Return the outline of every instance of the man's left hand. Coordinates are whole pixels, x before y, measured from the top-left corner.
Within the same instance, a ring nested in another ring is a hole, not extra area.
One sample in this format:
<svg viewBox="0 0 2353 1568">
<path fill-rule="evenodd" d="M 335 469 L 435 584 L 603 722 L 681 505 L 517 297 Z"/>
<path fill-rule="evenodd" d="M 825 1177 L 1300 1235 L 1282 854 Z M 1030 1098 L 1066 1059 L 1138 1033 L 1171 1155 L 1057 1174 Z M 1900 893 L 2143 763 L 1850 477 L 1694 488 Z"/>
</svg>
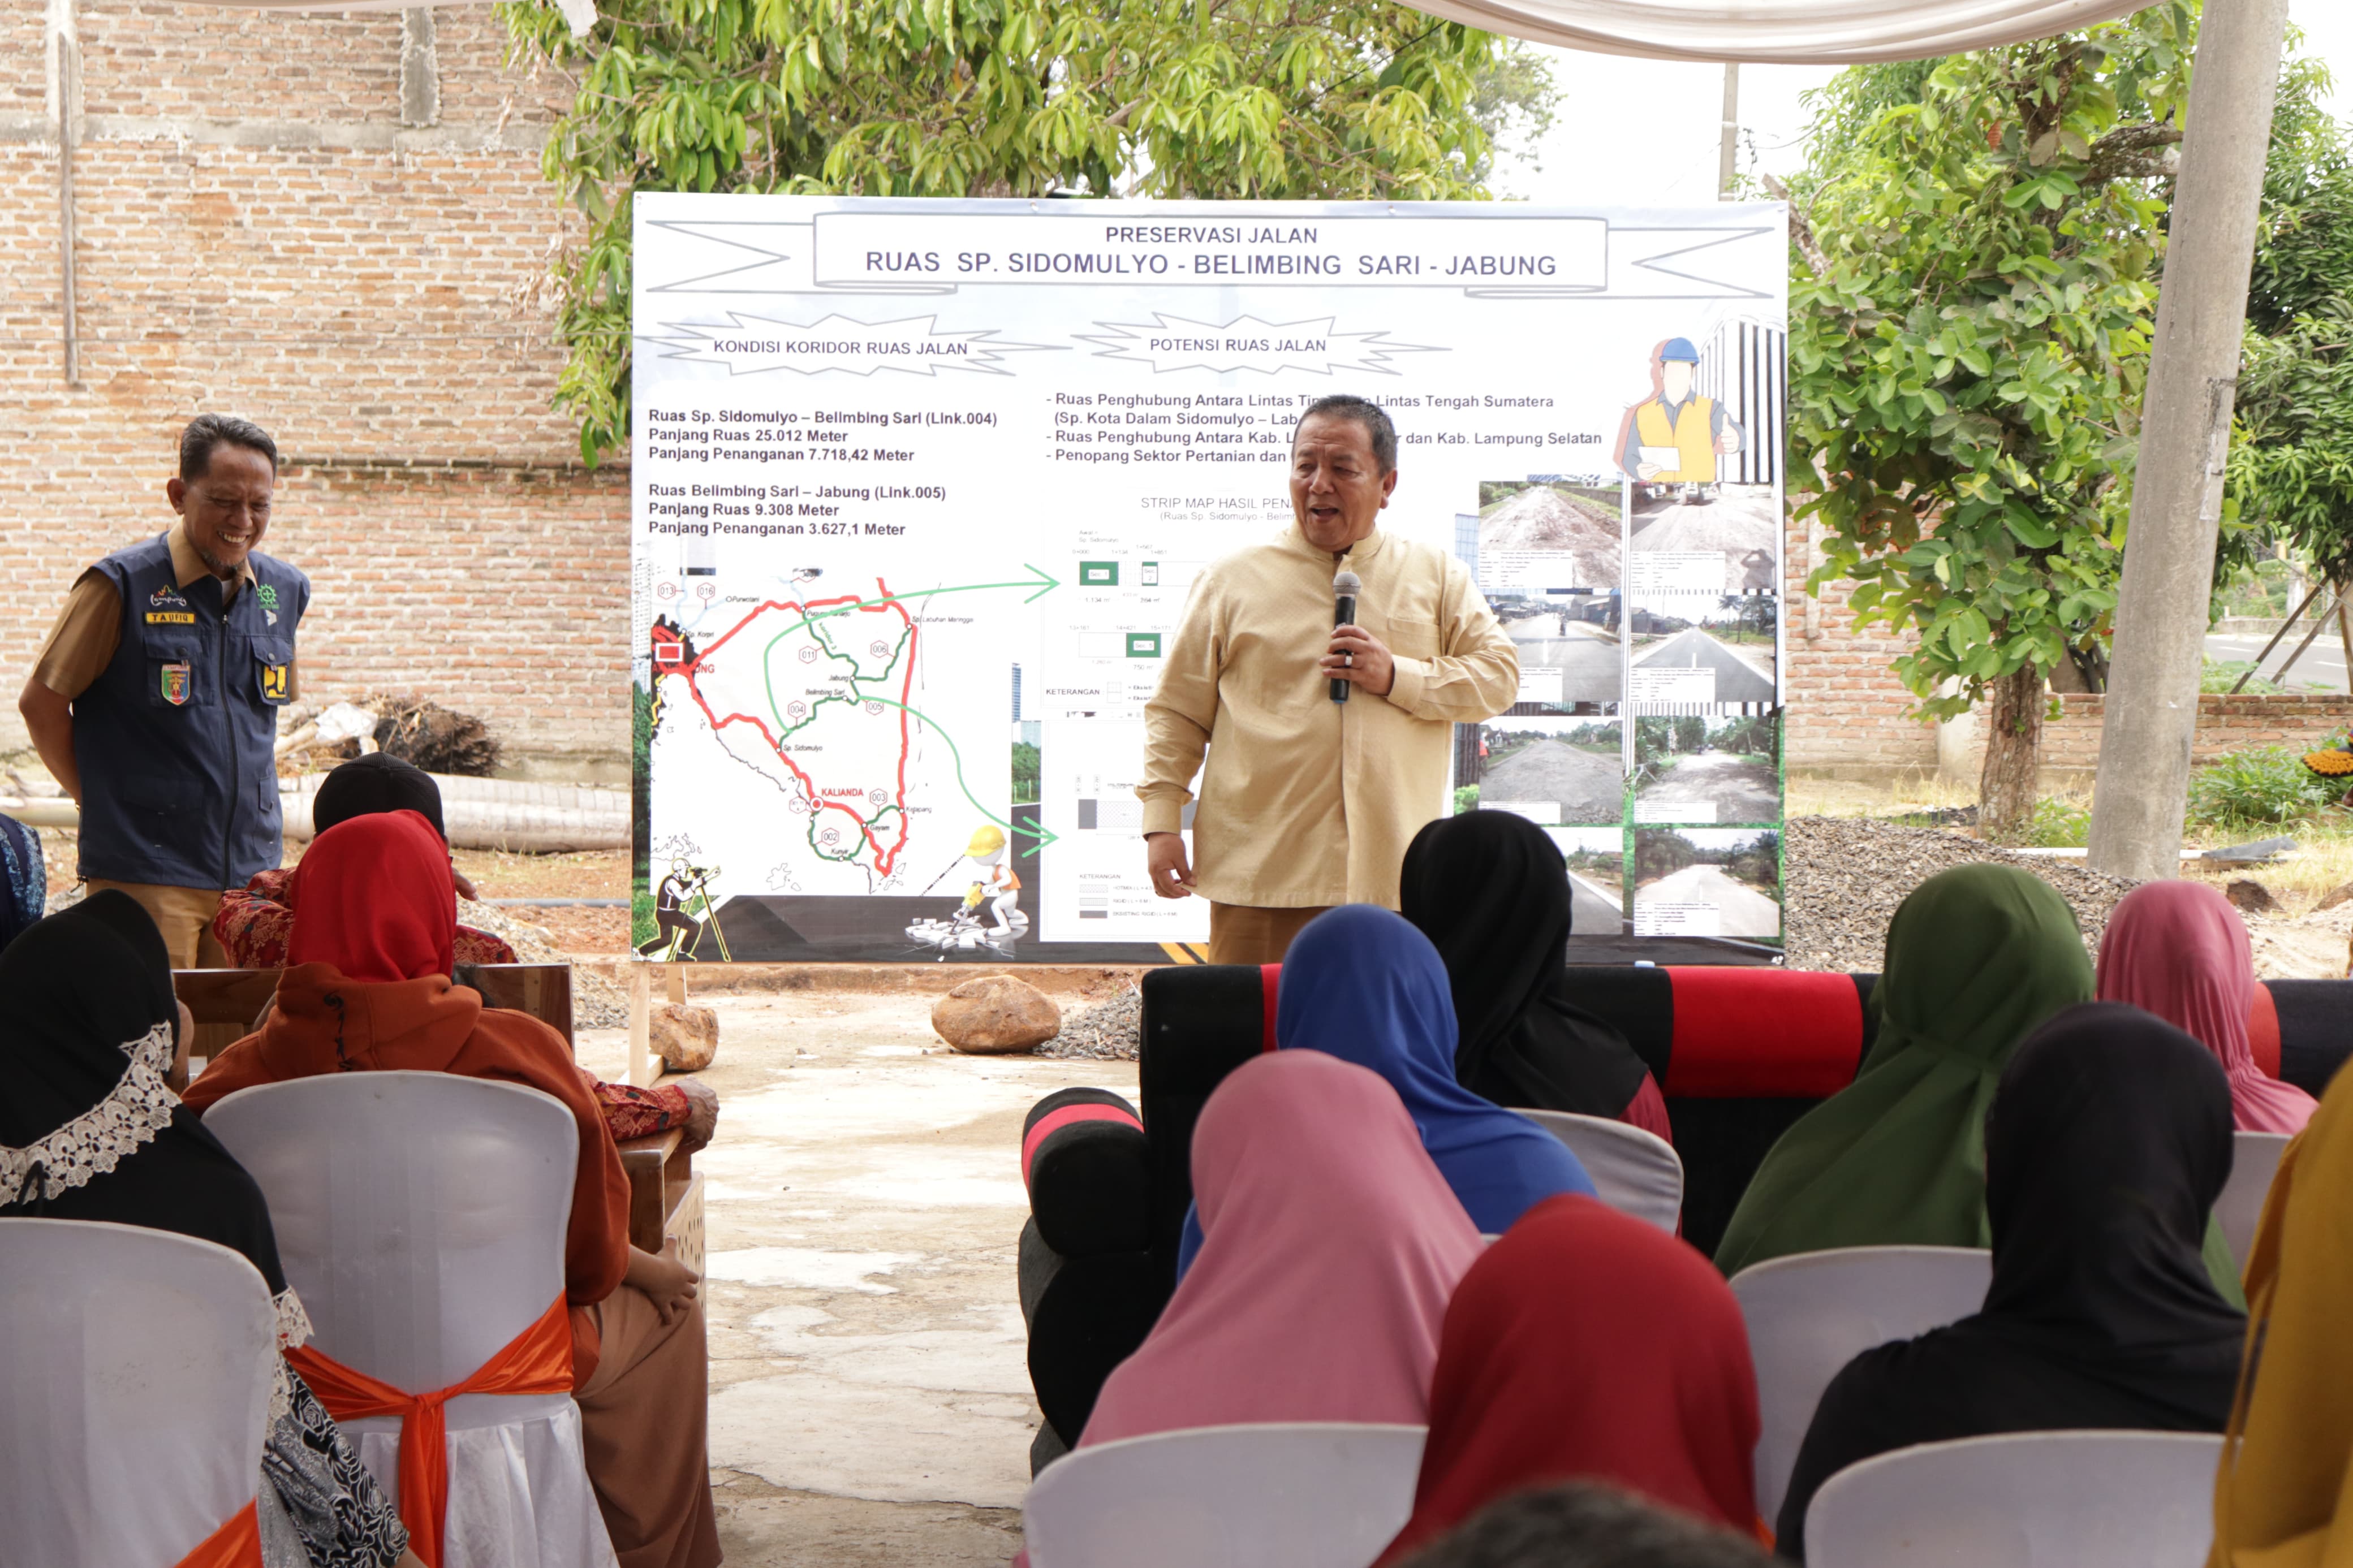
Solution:
<svg viewBox="0 0 2353 1568">
<path fill-rule="evenodd" d="M 1322 665 L 1325 677 L 1344 679 L 1366 689 L 1371 695 L 1387 696 L 1394 687 L 1395 666 L 1388 649 L 1372 634 L 1360 626 L 1352 624 L 1336 626 Z"/>
</svg>

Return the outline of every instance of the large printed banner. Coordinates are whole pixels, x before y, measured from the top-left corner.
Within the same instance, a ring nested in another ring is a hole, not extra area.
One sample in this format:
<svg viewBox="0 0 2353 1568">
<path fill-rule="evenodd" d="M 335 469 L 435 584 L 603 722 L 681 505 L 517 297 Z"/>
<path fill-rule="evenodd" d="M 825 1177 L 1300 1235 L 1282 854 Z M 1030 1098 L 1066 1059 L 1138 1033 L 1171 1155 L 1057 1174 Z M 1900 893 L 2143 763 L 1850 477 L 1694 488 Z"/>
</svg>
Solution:
<svg viewBox="0 0 2353 1568">
<path fill-rule="evenodd" d="M 1300 408 L 1334 391 L 1379 401 L 1400 430 L 1399 486 L 1381 524 L 1462 558 L 1519 647 L 1523 686 L 1510 713 L 1457 734 L 1454 793 L 1432 815 L 1476 805 L 1520 812 L 1551 830 L 1570 864 L 1578 934 L 1778 943 L 1785 222 L 1776 205 L 1642 212 L 1480 204 L 1111 203 L 641 195 L 636 199 L 633 574 L 642 953 L 721 960 L 1099 962 L 1199 958 L 1208 907 L 1152 896 L 1139 836 L 1143 713 L 1194 578 L 1208 563 L 1288 527 L 1287 442 Z"/>
</svg>

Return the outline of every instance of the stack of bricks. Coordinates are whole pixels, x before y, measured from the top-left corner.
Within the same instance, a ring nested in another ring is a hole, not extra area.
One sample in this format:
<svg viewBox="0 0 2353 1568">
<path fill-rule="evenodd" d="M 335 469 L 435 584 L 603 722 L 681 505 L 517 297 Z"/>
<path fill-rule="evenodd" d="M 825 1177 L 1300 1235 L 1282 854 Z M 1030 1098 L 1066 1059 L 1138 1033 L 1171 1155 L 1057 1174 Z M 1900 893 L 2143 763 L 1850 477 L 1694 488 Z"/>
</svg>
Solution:
<svg viewBox="0 0 2353 1568">
<path fill-rule="evenodd" d="M 0 669 L 25 671 L 53 610 L 84 563 L 166 527 L 176 432 L 196 412 L 239 414 L 271 430 L 286 460 L 267 549 L 310 574 L 317 590 L 301 644 L 306 700 L 409 690 L 480 716 L 518 752 L 619 761 L 628 751 L 628 468 L 585 468 L 572 422 L 549 405 L 563 355 L 539 289 L 552 249 L 579 228 L 539 172 L 539 148 L 569 89 L 508 68 L 504 28 L 488 6 L 392 14 L 290 14 L 84 1 L 72 7 L 80 89 L 70 117 L 79 376 L 64 377 L 58 102 L 46 0 L 0 0 L 0 363 L 13 417 L 0 424 L 0 454 L 16 502 L 0 522 L 0 544 L 26 567 L 18 593 L 28 609 L 0 632 Z M 24 744 L 13 703 L 0 703 L 0 748 Z"/>
</svg>

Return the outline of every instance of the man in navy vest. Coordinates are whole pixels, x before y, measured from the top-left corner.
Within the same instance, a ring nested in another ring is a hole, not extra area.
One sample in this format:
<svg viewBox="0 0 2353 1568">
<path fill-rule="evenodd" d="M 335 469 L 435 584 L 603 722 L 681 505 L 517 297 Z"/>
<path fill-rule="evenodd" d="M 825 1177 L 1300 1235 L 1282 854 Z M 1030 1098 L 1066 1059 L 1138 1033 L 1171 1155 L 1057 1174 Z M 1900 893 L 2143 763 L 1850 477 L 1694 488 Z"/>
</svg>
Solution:
<svg viewBox="0 0 2353 1568">
<path fill-rule="evenodd" d="M 180 521 L 168 531 L 110 555 L 81 574 L 41 649 L 18 705 L 43 763 L 80 807 L 79 868 L 91 892 L 115 887 L 135 898 L 157 921 L 176 968 L 223 962 L 208 931 L 222 893 L 281 860 L 281 822 L 274 761 L 278 710 L 295 697 L 295 633 L 311 595 L 305 575 L 257 550 L 268 528 L 277 466 L 277 447 L 268 433 L 244 419 L 205 414 L 189 424 L 180 438 L 179 474 L 164 489 Z"/>
</svg>

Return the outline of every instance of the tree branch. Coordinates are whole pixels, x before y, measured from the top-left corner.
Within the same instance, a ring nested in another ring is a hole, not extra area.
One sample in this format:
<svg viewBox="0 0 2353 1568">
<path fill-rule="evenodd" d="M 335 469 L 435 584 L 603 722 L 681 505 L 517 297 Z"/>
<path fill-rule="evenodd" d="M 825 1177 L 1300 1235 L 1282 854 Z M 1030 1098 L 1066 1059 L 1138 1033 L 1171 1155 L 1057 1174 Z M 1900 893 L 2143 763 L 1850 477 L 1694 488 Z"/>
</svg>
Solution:
<svg viewBox="0 0 2353 1568">
<path fill-rule="evenodd" d="M 2175 149 L 2183 138 L 2179 129 L 2167 124 L 2140 124 L 2123 126 L 2100 138 L 2091 146 L 2087 178 L 2095 184 L 2122 177 L 2137 178 L 2168 177 L 2179 171 L 2179 153 Z"/>
<path fill-rule="evenodd" d="M 1807 261 L 1810 269 L 1818 279 L 1827 277 L 1831 268 L 1829 259 L 1820 246 L 1805 216 L 1799 212 L 1786 185 L 1777 176 L 1767 174 L 1763 182 L 1767 194 L 1788 205 L 1791 240 Z"/>
</svg>

